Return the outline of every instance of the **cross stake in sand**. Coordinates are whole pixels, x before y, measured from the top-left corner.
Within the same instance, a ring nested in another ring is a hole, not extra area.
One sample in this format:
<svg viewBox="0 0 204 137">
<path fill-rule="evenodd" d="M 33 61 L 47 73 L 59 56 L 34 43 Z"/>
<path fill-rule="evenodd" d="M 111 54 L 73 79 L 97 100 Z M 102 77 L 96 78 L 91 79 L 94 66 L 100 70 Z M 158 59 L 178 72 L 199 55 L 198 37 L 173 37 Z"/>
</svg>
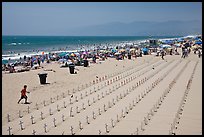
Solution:
<svg viewBox="0 0 204 137">
<path fill-rule="evenodd" d="M 21 115 L 21 111 L 19 109 L 19 118 L 20 118 L 24 117 Z"/>
<path fill-rule="evenodd" d="M 104 103 L 104 112 L 106 112 L 106 108 Z"/>
<path fill-rule="evenodd" d="M 72 98 L 70 98 L 70 104 L 72 104 Z"/>
<path fill-rule="evenodd" d="M 91 124 L 89 122 L 89 117 L 87 115 L 86 118 L 87 124 Z"/>
<path fill-rule="evenodd" d="M 41 112 L 41 118 L 43 121 L 43 112 Z"/>
<path fill-rule="evenodd" d="M 81 92 L 81 99 L 83 99 L 83 96 Z"/>
<path fill-rule="evenodd" d="M 21 130 L 25 129 L 23 127 L 23 122 L 21 120 L 19 124 L 21 128 Z"/>
<path fill-rule="evenodd" d="M 75 100 L 77 103 L 78 101 L 78 99 L 76 95 Z"/>
<path fill-rule="evenodd" d="M 139 129 L 137 127 L 136 131 L 136 135 L 139 135 Z"/>
<path fill-rule="evenodd" d="M 52 112 L 50 107 L 49 112 L 49 114 L 52 115 Z"/>
<path fill-rule="evenodd" d="M 78 106 L 76 106 L 76 112 L 79 113 L 80 113 Z"/>
<path fill-rule="evenodd" d="M 111 119 L 111 123 L 112 127 L 114 127 L 114 123 L 113 119 Z"/>
<path fill-rule="evenodd" d="M 101 130 L 99 130 L 99 135 L 101 135 Z"/>
<path fill-rule="evenodd" d="M 52 97 L 51 99 L 50 97 L 51 103 L 53 103 Z"/>
<path fill-rule="evenodd" d="M 44 129 L 45 133 L 47 133 L 46 126 L 47 128 L 47 124 L 44 124 Z"/>
<path fill-rule="evenodd" d="M 45 107 L 46 105 L 46 103 L 44 99 L 43 104 Z"/>
<path fill-rule="evenodd" d="M 141 122 L 141 130 L 144 131 L 143 124 L 143 122 Z"/>
<path fill-rule="evenodd" d="M 9 126 L 7 130 L 9 133 L 10 136 L 11 134 L 11 130 L 13 129 Z"/>
<path fill-rule="evenodd" d="M 36 131 L 34 129 L 32 133 L 34 135 L 36 135 Z"/>
<path fill-rule="evenodd" d="M 66 107 L 65 101 L 64 100 L 63 105 L 65 109 Z"/>
<path fill-rule="evenodd" d="M 7 116 L 8 122 L 10 122 L 10 115 L 8 113 Z"/>
<path fill-rule="evenodd" d="M 88 106 L 90 106 L 91 105 L 89 99 L 88 102 Z"/>
<path fill-rule="evenodd" d="M 84 105 L 84 103 L 82 103 L 82 108 L 85 110 L 86 109 Z"/>
<path fill-rule="evenodd" d="M 97 96 L 98 100 L 100 100 L 100 97 L 98 93 Z"/>
<path fill-rule="evenodd" d="M 106 133 L 109 133 L 108 126 L 108 124 L 105 124 Z"/>
<path fill-rule="evenodd" d="M 93 119 L 96 119 L 94 111 L 93 112 Z"/>
<path fill-rule="evenodd" d="M 79 129 L 82 130 L 83 128 L 81 121 L 79 121 Z"/>
<path fill-rule="evenodd" d="M 62 119 L 63 123 L 65 120 L 64 116 L 65 117 L 62 113 Z"/>
<path fill-rule="evenodd" d="M 27 107 L 28 113 L 30 113 L 30 106 Z"/>
<path fill-rule="evenodd" d="M 70 117 L 73 117 L 72 112 L 72 106 L 70 109 Z"/>
<path fill-rule="evenodd" d="M 100 108 L 99 107 L 98 110 L 100 116 L 101 114 Z"/>
<path fill-rule="evenodd" d="M 100 94 L 102 94 L 102 98 L 104 98 L 103 92 Z"/>
<path fill-rule="evenodd" d="M 56 118 L 54 118 L 53 121 L 54 127 L 56 127 Z"/>
<path fill-rule="evenodd" d="M 116 118 L 117 122 L 119 122 L 119 117 L 117 113 L 117 120 Z"/>
<path fill-rule="evenodd" d="M 60 111 L 59 106 L 58 104 L 57 107 L 57 111 Z"/>
<path fill-rule="evenodd" d="M 34 118 L 31 114 L 31 123 L 34 124 L 35 122 L 34 123 Z"/>
<path fill-rule="evenodd" d="M 109 100 L 108 103 L 108 107 L 111 108 L 111 105 Z"/>
<path fill-rule="evenodd" d="M 115 102 L 113 97 L 112 100 L 112 104 L 115 105 Z"/>
</svg>

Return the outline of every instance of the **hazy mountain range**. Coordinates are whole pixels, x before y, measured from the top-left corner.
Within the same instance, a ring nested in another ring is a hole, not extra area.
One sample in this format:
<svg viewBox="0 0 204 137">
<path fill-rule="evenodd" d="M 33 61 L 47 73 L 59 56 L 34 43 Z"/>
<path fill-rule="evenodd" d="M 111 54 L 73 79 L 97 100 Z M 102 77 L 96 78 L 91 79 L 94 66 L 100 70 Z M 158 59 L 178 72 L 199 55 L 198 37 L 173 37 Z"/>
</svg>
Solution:
<svg viewBox="0 0 204 137">
<path fill-rule="evenodd" d="M 130 22 L 132 23 L 113 22 L 105 24 L 89 26 L 85 27 L 78 28 L 71 30 L 67 30 L 68 35 L 85 36 L 135 36 L 150 36 L 148 35 L 157 36 L 168 36 L 166 35 L 173 36 L 178 36 L 194 34 L 202 34 L 202 21 L 197 20 L 193 20 L 191 21 L 172 21 L 158 22 L 138 21 Z"/>
</svg>

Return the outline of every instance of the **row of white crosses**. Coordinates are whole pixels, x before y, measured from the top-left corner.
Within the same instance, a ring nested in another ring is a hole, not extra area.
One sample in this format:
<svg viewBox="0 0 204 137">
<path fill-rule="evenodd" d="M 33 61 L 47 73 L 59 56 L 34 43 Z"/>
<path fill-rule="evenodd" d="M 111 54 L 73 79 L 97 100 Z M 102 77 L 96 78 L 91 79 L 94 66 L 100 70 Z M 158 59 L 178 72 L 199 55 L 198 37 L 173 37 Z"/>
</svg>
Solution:
<svg viewBox="0 0 204 137">
<path fill-rule="evenodd" d="M 139 80 L 139 84 L 137 82 L 137 86 L 141 84 L 142 83 L 146 80 L 146 78 L 142 80 L 141 79 L 141 83 Z M 49 111 L 50 115 L 53 115 L 50 107 Z M 43 117 L 43 113 L 41 111 L 41 119 L 45 119 Z M 71 107 L 70 114 L 72 117 L 73 115 L 71 115 L 72 112 L 72 108 Z M 90 106 L 91 105 L 88 99 L 88 106 Z M 60 111 L 58 104 L 57 106 L 57 110 Z M 19 117 L 22 117 L 20 111 L 19 112 Z M 120 99 L 122 99 L 122 95 L 120 93 Z M 38 106 L 37 105 L 39 104 L 36 104 L 36 107 L 38 111 Z M 107 91 L 105 95 L 109 95 L 109 94 Z M 64 101 L 64 108 L 66 108 L 65 103 Z M 79 113 L 78 108 L 77 106 L 77 113 Z M 104 96 L 102 91 L 102 93 L 102 99 Z M 95 103 L 94 98 L 93 99 L 93 103 Z M 83 109 L 85 109 L 84 104 L 83 105 Z M 28 107 L 28 114 L 29 112 L 29 105 Z M 33 122 L 33 118 L 34 118 L 33 116 L 31 119 Z M 71 100 L 70 99 L 70 104 L 72 104 Z M 116 100 L 118 101 L 118 95 Z M 126 95 L 127 94 L 124 94 L 124 98 Z M 104 106 L 104 111 L 106 111 L 105 108 Z M 52 97 L 51 99 L 51 104 L 52 102 Z M 114 98 L 113 100 L 113 105 L 114 103 Z M 125 80 L 128 82 L 128 79 Z M 113 90 L 114 92 L 114 88 L 113 86 Z M 76 101 L 77 103 L 77 99 L 76 97 Z M 110 88 L 109 91 L 111 92 Z M 100 100 L 100 98 L 97 99 Z M 132 81 L 132 76 L 131 79 Z M 33 124 L 34 122 L 31 123 Z M 124 82 L 125 84 L 125 81 Z M 110 105 L 110 102 L 109 103 Z"/>
<path fill-rule="evenodd" d="M 122 71 L 122 72 L 115 73 L 111 75 L 108 76 L 110 77 L 114 77 L 115 75 L 124 73 L 126 71 Z M 46 104 L 46 102 L 44 99 L 43 103 L 39 103 L 42 104 L 43 104 L 44 108 L 46 105 L 49 105 L 49 100 Z M 103 77 L 98 79 L 102 79 L 99 81 L 102 81 L 107 80 L 107 76 L 106 75 Z M 51 96 L 50 100 L 50 104 L 54 103 L 54 99 L 56 98 L 52 98 Z M 40 108 L 39 104 L 36 103 L 35 108 L 37 110 L 39 110 L 39 106 Z M 8 122 L 12 122 L 11 121 L 9 113 L 7 116 Z M 27 111 L 29 114 L 31 111 L 31 110 L 30 106 L 28 106 Z M 22 118 L 23 117 L 20 111 L 19 112 L 19 118 Z M 89 86 L 89 84 L 85 84 L 87 88 L 88 87 L 92 85 L 91 81 Z M 62 94 L 62 98 L 65 98 L 66 96 L 64 92 Z M 130 67 L 127 69 L 125 70 L 129 70 L 128 71 L 134 68 L 133 66 L 131 67 Z M 56 99 L 57 100 L 61 99 L 60 98 L 59 94 L 58 96 L 57 94 Z M 81 88 L 82 86 L 82 90 L 86 88 L 84 86 L 82 83 Z M 118 78 L 119 81 L 120 77 L 121 79 L 122 77 L 123 76 L 119 77 L 116 77 L 116 81 L 117 79 Z M 71 94 L 69 90 L 68 89 L 68 94 L 66 95 L 70 95 Z M 73 93 L 77 93 L 74 91 L 76 91 L 73 87 Z M 78 85 L 78 91 L 80 91 L 80 87 Z M 98 85 L 98 89 L 99 91 L 99 87 Z M 102 84 L 101 87 L 102 89 Z M 81 98 L 82 100 L 82 97 Z"/>
<path fill-rule="evenodd" d="M 167 88 L 163 93 L 161 97 L 158 100 L 154 106 L 153 104 L 153 107 L 144 119 L 141 123 L 141 125 L 139 129 L 138 127 L 134 133 L 130 133 L 133 134 L 134 136 L 134 134 L 138 135 L 139 134 L 139 130 L 140 128 L 142 132 L 143 131 L 146 129 L 144 129 L 144 125 L 147 125 L 149 120 L 151 120 L 151 116 L 153 116 L 156 111 L 157 113 L 157 111 L 161 105 L 164 99 L 170 91 L 173 86 L 175 83 L 175 82 L 181 74 L 183 71 L 184 68 L 185 70 L 187 63 L 180 71 L 177 75 L 172 81 Z M 167 74 L 173 69 L 168 69 L 170 70 L 166 72 L 162 77 L 158 79 L 159 81 L 163 80 L 166 75 L 167 77 Z M 176 66 L 178 64 L 177 62 Z M 175 66 L 174 64 L 173 68 Z M 154 85 L 151 86 L 154 87 Z"/>
<path fill-rule="evenodd" d="M 172 124 L 171 125 L 169 132 L 169 135 L 176 135 L 175 130 L 176 128 L 177 130 L 177 126 L 179 123 L 180 117 L 181 119 L 182 112 L 184 108 L 184 106 L 187 100 L 188 93 L 190 89 L 192 82 L 193 77 L 197 66 L 198 64 L 198 60 L 195 65 L 192 73 L 190 79 L 189 79 L 187 84 L 186 87 L 184 94 L 178 108 L 177 113 L 176 113 Z"/>
<path fill-rule="evenodd" d="M 31 118 L 32 124 L 36 123 L 34 122 L 33 121 L 34 117 L 32 115 Z M 43 113 L 41 111 L 41 119 L 45 119 L 43 117 Z M 23 122 L 22 121 L 20 122 L 21 128 L 23 130 L 22 126 Z M 51 116 L 52 114 L 51 109 L 49 109 L 49 112 Z M 70 111 L 70 116 L 72 116 L 74 115 L 71 115 L 72 109 L 72 107 Z M 60 111 L 58 104 L 57 106 L 57 110 Z M 19 117 L 22 117 L 20 111 L 19 112 Z M 38 104 L 36 104 L 36 108 L 38 109 Z M 106 111 L 105 106 L 104 104 L 104 111 Z M 88 99 L 88 104 L 90 107 L 89 101 Z M 54 122 L 55 124 L 56 119 L 54 119 Z M 28 108 L 28 114 L 29 112 L 29 106 Z M 100 113 L 100 108 L 99 111 L 99 116 L 101 112 Z M 122 98 L 121 95 L 120 93 L 120 98 Z M 108 94 L 106 91 L 106 96 Z M 51 99 L 51 104 L 52 102 L 52 97 Z M 79 112 L 77 109 L 77 114 Z M 139 84 L 140 86 L 140 82 L 139 80 Z M 65 108 L 66 108 L 65 104 L 64 107 Z M 126 81 L 128 81 L 127 78 Z M 83 109 L 85 109 L 84 106 Z M 56 128 L 56 125 L 54 124 L 55 126 Z M 103 98 L 103 93 L 102 96 Z M 113 101 L 114 103 L 114 98 Z M 125 94 L 124 95 L 125 97 Z M 93 101 L 94 103 L 94 100 Z M 109 103 L 110 105 L 110 102 Z M 46 129 L 46 126 L 45 127 Z"/>
<path fill-rule="evenodd" d="M 141 93 L 141 97 L 139 94 L 138 97 L 139 99 L 136 98 L 136 103 L 140 103 L 138 102 L 141 101 L 142 97 L 143 99 L 145 95 L 146 97 L 146 94 L 150 92 L 161 80 L 164 80 L 162 79 L 168 75 L 163 75 L 162 77 L 155 80 L 152 84 L 150 88 L 148 87 L 149 88 L 145 90 L 144 93 Z M 152 114 L 152 111 L 151 109 L 151 113 L 150 112 L 149 114 L 148 112 L 147 117 L 144 117 L 144 121 L 141 122 L 141 130 L 144 130 L 143 126 L 148 124 L 148 120 L 150 120 L 150 114 L 151 114 Z M 163 100 L 165 95 L 162 95 L 162 98 L 161 96 L 156 104 L 155 106 L 154 104 L 154 110 L 156 113 L 156 109 L 158 109 L 161 104 Z M 132 102 L 133 105 L 132 106 L 130 102 L 129 105 L 129 110 L 128 108 L 128 107 L 125 107 L 125 114 L 129 114 L 128 113 L 130 109 L 131 111 L 134 105 L 135 107 L 134 99 Z M 121 114 L 121 118 L 124 118 L 125 116 L 123 112 L 123 110 L 122 108 Z M 105 125 L 106 131 L 107 134 L 110 131 L 107 128 L 107 124 L 105 124 L 106 126 Z M 113 128 L 114 126 L 113 119 L 111 119 L 111 124 Z M 119 119 L 117 114 L 117 118 L 116 122 L 119 122 Z M 99 134 L 101 134 L 101 130 L 99 130 Z M 139 130 L 138 129 L 137 127 L 137 134 Z M 171 68 L 170 70 L 172 70 Z M 169 71 L 168 72 L 169 74 Z"/>
</svg>

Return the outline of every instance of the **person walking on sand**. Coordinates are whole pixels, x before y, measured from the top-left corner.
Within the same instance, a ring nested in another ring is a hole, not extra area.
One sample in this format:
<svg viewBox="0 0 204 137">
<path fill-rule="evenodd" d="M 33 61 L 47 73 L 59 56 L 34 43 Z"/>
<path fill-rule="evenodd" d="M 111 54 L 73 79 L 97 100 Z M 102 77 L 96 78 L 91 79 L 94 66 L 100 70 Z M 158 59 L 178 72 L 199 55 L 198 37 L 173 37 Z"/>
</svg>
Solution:
<svg viewBox="0 0 204 137">
<path fill-rule="evenodd" d="M 162 60 L 164 60 L 164 50 L 162 50 L 161 53 Z"/>
<path fill-rule="evenodd" d="M 21 97 L 18 102 L 19 105 L 19 102 L 23 99 L 25 99 L 25 103 L 23 104 L 28 104 L 27 99 L 26 92 L 27 92 L 26 88 L 27 90 L 27 85 L 24 85 L 24 87 L 21 91 Z"/>
</svg>

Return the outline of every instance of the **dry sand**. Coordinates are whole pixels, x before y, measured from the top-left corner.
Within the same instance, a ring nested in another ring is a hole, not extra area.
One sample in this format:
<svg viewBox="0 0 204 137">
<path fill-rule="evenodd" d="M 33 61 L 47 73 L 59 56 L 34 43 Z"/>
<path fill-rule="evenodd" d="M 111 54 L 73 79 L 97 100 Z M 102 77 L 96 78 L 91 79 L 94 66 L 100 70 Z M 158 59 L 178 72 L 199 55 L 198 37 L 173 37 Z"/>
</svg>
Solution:
<svg viewBox="0 0 204 137">
<path fill-rule="evenodd" d="M 165 60 L 161 60 L 161 57 L 156 57 L 152 55 L 147 55 L 137 59 L 118 61 L 112 58 L 104 61 L 98 61 L 96 65 L 91 63 L 89 67 L 77 66 L 78 69 L 77 74 L 70 74 L 68 68 L 60 68 L 58 63 L 42 64 L 44 68 L 21 73 L 9 74 L 2 73 L 2 127 L 2 134 L 9 135 L 9 127 L 11 128 L 10 133 L 15 135 L 36 134 L 48 135 L 86 134 L 106 134 L 110 135 L 117 134 L 141 134 L 145 135 L 160 134 L 170 134 L 170 131 L 176 134 L 202 134 L 202 59 L 191 53 L 189 57 L 181 59 L 180 55 L 165 56 Z M 19 105 L 17 102 L 20 97 L 20 92 L 24 84 L 28 84 L 28 101 L 32 104 L 24 104 L 24 99 Z M 186 101 L 183 106 L 183 110 L 179 116 L 179 122 L 171 131 L 171 125 L 174 121 L 184 95 L 186 96 Z M 47 78 L 47 84 L 40 85 L 38 73 L 43 72 L 48 73 Z M 188 94 L 186 95 L 186 87 L 192 75 L 193 75 Z M 44 71 L 44 69 L 51 69 L 56 71 Z M 170 89 L 169 84 L 175 81 Z M 19 119 L 19 109 L 22 116 Z M 23 122 L 21 130 L 20 120 Z M 169 88 L 169 92 L 164 92 Z M 162 97 L 162 102 L 158 105 Z M 10 122 L 8 122 L 8 113 L 9 117 Z M 33 117 L 33 123 L 30 117 Z M 145 118 L 150 119 L 145 121 Z M 165 98 L 163 95 L 166 93 Z"/>
</svg>

